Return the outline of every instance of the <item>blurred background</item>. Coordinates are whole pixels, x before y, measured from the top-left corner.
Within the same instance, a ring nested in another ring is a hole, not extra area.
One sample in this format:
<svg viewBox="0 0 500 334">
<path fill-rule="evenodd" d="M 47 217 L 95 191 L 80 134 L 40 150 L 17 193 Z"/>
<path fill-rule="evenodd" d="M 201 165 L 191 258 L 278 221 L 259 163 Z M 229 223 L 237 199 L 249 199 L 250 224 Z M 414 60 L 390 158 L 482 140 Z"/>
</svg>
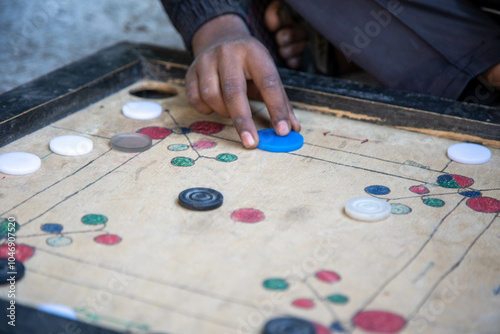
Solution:
<svg viewBox="0 0 500 334">
<path fill-rule="evenodd" d="M 97 51 L 121 41 L 141 42 L 179 49 L 185 49 L 180 36 L 172 25 L 159 0 L 83 0 L 0 0 L 0 94 L 21 84 L 25 83 L 67 64 L 80 59 Z"/>
</svg>

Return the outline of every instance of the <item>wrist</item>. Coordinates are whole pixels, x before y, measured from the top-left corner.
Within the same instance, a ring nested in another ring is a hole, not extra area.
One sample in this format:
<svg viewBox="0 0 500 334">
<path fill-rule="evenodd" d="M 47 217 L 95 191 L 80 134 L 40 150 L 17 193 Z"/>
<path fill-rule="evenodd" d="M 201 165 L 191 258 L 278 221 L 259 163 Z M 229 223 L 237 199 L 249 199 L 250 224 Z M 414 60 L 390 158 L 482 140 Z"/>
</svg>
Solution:
<svg viewBox="0 0 500 334">
<path fill-rule="evenodd" d="M 195 57 L 200 53 L 211 46 L 219 42 L 240 37 L 247 37 L 251 35 L 245 22 L 238 15 L 230 14 L 220 16 L 209 21 L 202 25 L 195 33 L 192 40 L 192 47 Z"/>
</svg>

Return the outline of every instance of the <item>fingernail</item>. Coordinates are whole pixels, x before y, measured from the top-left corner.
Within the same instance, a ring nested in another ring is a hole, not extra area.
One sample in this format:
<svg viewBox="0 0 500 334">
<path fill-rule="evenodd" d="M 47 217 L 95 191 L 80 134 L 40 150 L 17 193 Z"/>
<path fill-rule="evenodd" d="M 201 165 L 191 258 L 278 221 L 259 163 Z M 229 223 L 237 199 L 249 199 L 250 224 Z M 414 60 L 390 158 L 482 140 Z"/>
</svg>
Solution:
<svg viewBox="0 0 500 334">
<path fill-rule="evenodd" d="M 288 134 L 290 130 L 287 122 L 285 121 L 281 121 L 279 122 L 278 123 L 276 127 L 277 133 L 277 134 L 281 136 L 284 136 Z"/>
<path fill-rule="evenodd" d="M 255 141 L 253 137 L 249 132 L 246 131 L 241 133 L 241 137 L 243 144 L 246 148 L 248 148 L 252 147 L 255 143 Z"/>
</svg>

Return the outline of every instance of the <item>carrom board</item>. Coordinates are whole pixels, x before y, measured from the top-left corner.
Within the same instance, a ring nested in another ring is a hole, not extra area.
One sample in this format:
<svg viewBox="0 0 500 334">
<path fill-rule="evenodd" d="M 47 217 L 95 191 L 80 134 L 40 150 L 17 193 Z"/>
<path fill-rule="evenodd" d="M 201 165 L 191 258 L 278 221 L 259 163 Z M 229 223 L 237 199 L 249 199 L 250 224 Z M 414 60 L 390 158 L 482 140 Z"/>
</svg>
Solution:
<svg viewBox="0 0 500 334">
<path fill-rule="evenodd" d="M 0 175 L 1 258 L 8 257 L 6 223 L 15 218 L 16 260 L 24 265 L 26 275 L 15 283 L 16 327 L 8 326 L 9 285 L 0 286 L 3 313 L 0 329 L 9 332 L 52 333 L 262 333 L 265 323 L 291 317 L 319 333 L 497 333 L 500 326 L 500 159 L 498 126 L 486 120 L 492 109 L 479 107 L 469 119 L 453 113 L 468 113 L 470 107 L 457 102 L 378 89 L 285 71 L 281 71 L 306 141 L 300 150 L 286 154 L 244 149 L 229 119 L 198 114 L 187 104 L 182 80 L 188 61 L 184 53 L 126 42 L 2 96 L 3 109 L 17 93 L 21 111 L 13 111 L 2 119 L 4 145 L 0 152 L 28 151 L 42 158 L 42 168 L 27 176 Z M 360 195 L 381 198 L 391 204 L 392 216 L 380 222 L 360 222 L 344 214 L 344 202 Z M 430 133 L 487 144 L 493 153 L 490 162 L 479 165 L 465 165 L 450 161 L 445 152 L 457 140 L 430 135 Z M 201 212 L 187 210 L 178 204 L 178 193 L 190 187 L 208 187 L 222 192 L 225 203 L 216 210 Z M 79 157 L 64 157 L 51 152 L 48 146 L 51 137 L 75 133 L 92 139 L 94 151 Z M 109 141 L 114 134 L 140 131 L 154 138 L 152 148 L 142 153 L 124 153 L 111 149 Z M 154 120 L 132 120 L 122 115 L 121 105 L 134 100 L 152 100 L 162 104 L 163 114 Z M 67 306 L 77 315 L 78 320 L 64 319 L 34 310 L 46 302 Z M 264 103 L 252 101 L 253 116 L 258 129 L 271 126 Z M 268 333 L 296 333 L 275 329 Z M 153 97 L 155 90 L 167 95 Z"/>
</svg>

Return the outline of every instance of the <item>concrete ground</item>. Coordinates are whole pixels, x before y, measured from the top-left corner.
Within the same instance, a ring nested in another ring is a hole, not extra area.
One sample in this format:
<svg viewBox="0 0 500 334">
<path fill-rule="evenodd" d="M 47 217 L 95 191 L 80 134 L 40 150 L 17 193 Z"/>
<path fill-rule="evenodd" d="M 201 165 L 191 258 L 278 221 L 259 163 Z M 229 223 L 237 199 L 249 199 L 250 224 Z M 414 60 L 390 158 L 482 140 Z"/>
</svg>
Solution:
<svg viewBox="0 0 500 334">
<path fill-rule="evenodd" d="M 184 49 L 183 41 L 172 25 L 162 7 L 160 0 L 87 0 L 83 1 L 73 0 L 0 0 L 0 93 L 4 92 L 54 70 L 59 67 L 80 59 L 101 49 L 121 41 L 144 42 L 179 49 Z"/>
</svg>

